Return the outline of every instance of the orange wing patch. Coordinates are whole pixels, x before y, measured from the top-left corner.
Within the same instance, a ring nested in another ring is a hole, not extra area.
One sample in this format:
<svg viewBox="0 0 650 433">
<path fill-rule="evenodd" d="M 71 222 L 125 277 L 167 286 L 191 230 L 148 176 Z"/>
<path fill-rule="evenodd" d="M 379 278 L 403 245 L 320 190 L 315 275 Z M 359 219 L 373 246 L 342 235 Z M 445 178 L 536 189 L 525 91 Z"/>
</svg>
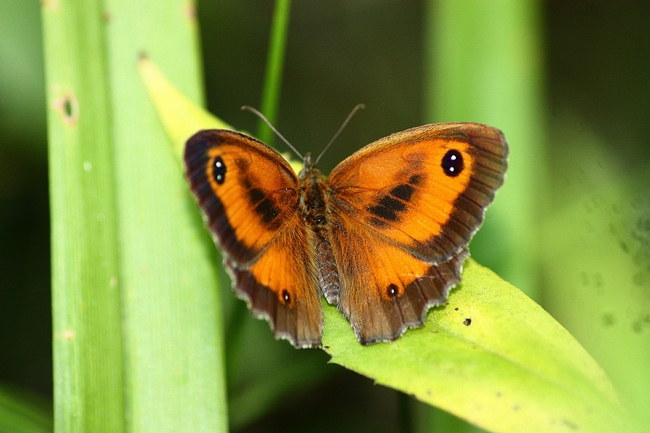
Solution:
<svg viewBox="0 0 650 433">
<path fill-rule="evenodd" d="M 296 212 L 298 201 L 298 181 L 294 172 L 282 157 L 262 143 L 242 134 L 224 130 L 213 130 L 196 133 L 187 143 L 185 158 L 188 179 L 217 244 L 224 250 L 224 261 L 233 278 L 236 293 L 246 300 L 255 315 L 266 318 L 270 323 L 276 337 L 288 339 L 294 346 L 307 347 L 320 346 L 323 318 L 320 295 L 316 281 L 316 263 L 313 255 L 306 254 L 313 249 L 307 228 Z"/>
</svg>

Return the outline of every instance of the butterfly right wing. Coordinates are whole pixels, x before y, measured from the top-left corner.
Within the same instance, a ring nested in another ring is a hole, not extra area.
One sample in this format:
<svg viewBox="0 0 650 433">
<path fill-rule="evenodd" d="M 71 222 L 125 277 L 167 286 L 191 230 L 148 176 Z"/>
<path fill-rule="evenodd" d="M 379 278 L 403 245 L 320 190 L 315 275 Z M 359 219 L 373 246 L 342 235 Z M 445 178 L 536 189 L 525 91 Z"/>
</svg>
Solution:
<svg viewBox="0 0 650 433">
<path fill-rule="evenodd" d="M 297 177 L 287 162 L 276 152 L 264 144 L 248 136 L 228 130 L 205 130 L 197 133 L 188 140 L 185 151 L 186 174 L 213 237 L 224 253 L 224 262 L 234 279 L 235 293 L 246 300 L 253 314 L 268 320 L 276 337 L 288 339 L 294 346 L 307 347 L 320 346 L 323 316 L 318 287 L 312 235 L 296 212 L 298 202 Z"/>
<path fill-rule="evenodd" d="M 339 275 L 340 287 L 335 285 L 331 294 L 325 286 L 325 295 L 350 321 L 361 343 L 395 340 L 407 329 L 423 325 L 429 307 L 444 303 L 450 288 L 458 284 L 470 240 L 482 222 L 486 207 L 492 202 L 495 192 L 503 182 L 507 163 L 507 144 L 502 133 L 497 129 L 473 123 L 427 125 L 403 131 L 372 143 L 345 160 L 333 170 L 328 180 L 333 191 L 330 206 L 332 223 L 329 239 Z"/>
</svg>

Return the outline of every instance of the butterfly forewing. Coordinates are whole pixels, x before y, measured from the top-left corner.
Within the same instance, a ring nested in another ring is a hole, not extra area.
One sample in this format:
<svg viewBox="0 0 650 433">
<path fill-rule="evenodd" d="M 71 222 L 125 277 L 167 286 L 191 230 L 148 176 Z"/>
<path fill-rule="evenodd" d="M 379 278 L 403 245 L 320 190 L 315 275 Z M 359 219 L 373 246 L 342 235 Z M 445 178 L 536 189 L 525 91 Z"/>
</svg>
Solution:
<svg viewBox="0 0 650 433">
<path fill-rule="evenodd" d="M 503 182 L 507 157 L 507 145 L 500 131 L 487 126 L 473 123 L 427 125 L 394 134 L 367 146 L 344 161 L 334 169 L 329 178 L 337 206 L 362 219 L 369 229 L 377 232 L 419 257 L 433 263 L 448 261 L 465 248 L 483 220 L 484 210 L 493 200 L 495 191 Z"/>
<path fill-rule="evenodd" d="M 322 311 L 316 279 L 316 265 L 314 257 L 304 253 L 310 250 L 310 233 L 295 211 L 298 202 L 297 177 L 287 162 L 277 153 L 264 144 L 248 136 L 227 130 L 210 130 L 197 133 L 187 143 L 185 153 L 187 177 L 210 229 L 223 252 L 226 266 L 233 276 L 236 293 L 247 301 L 254 314 L 269 319 L 276 336 L 288 339 L 296 346 L 319 346 L 322 327 Z"/>
<path fill-rule="evenodd" d="M 500 131 L 481 124 L 437 124 L 415 128 L 392 135 L 367 146 L 337 166 L 330 175 L 332 220 L 330 244 L 337 260 L 341 285 L 338 308 L 350 321 L 360 342 L 392 341 L 409 328 L 423 325 L 429 307 L 445 302 L 449 289 L 460 281 L 462 265 L 467 255 L 467 245 L 482 222 L 485 209 L 493 200 L 496 189 L 502 184 L 506 167 L 507 145 Z"/>
</svg>

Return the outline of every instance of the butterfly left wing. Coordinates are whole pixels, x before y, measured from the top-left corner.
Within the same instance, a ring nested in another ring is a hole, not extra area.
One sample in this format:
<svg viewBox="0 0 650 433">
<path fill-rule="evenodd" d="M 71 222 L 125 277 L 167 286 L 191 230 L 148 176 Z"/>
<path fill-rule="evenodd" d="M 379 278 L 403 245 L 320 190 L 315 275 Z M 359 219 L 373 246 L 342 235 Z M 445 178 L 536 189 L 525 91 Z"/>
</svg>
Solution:
<svg viewBox="0 0 650 433">
<path fill-rule="evenodd" d="M 303 347 L 320 346 L 323 321 L 323 313 L 316 279 L 317 275 L 311 235 L 296 212 L 298 201 L 298 180 L 290 166 L 278 153 L 259 141 L 239 133 L 226 130 L 208 130 L 198 132 L 187 141 L 185 152 L 185 160 L 188 182 L 202 210 L 207 224 L 223 253 L 226 266 L 233 278 L 236 294 L 246 300 L 254 315 L 268 319 L 276 337 L 288 339 L 293 345 Z"/>
<path fill-rule="evenodd" d="M 495 192 L 503 182 L 507 158 L 507 144 L 501 132 L 494 128 L 473 123 L 427 125 L 394 134 L 367 146 L 344 161 L 334 169 L 328 180 L 333 192 L 330 243 L 338 266 L 341 285 L 338 307 L 350 321 L 360 341 L 365 343 L 395 339 L 409 327 L 421 326 L 429 307 L 444 302 L 449 288 L 458 283 L 468 244 L 482 222 L 485 209 L 493 200 Z"/>
</svg>

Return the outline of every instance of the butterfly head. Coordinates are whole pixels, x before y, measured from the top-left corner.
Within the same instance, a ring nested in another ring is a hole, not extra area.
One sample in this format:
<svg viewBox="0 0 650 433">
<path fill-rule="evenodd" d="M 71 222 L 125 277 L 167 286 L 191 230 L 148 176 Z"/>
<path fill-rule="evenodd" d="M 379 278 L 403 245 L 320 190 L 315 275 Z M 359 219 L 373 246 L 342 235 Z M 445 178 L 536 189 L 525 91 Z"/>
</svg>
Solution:
<svg viewBox="0 0 650 433">
<path fill-rule="evenodd" d="M 303 159 L 303 167 L 299 173 L 298 177 L 302 180 L 311 177 L 320 177 L 321 175 L 320 171 L 316 167 L 316 161 L 313 160 L 311 153 L 306 153 Z"/>
</svg>

